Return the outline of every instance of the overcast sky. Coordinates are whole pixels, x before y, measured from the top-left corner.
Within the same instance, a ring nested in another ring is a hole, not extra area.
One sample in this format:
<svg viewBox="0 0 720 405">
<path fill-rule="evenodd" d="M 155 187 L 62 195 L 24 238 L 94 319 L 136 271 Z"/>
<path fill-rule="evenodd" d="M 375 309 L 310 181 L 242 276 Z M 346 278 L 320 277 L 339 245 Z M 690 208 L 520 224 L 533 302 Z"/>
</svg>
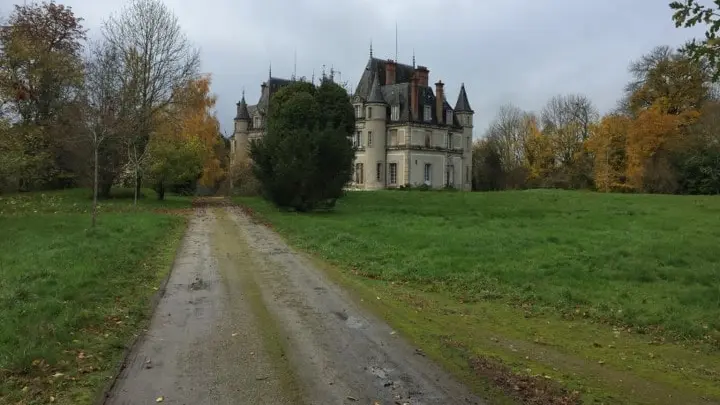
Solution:
<svg viewBox="0 0 720 405">
<path fill-rule="evenodd" d="M 260 83 L 268 77 L 268 68 L 271 62 L 274 77 L 291 77 L 296 53 L 298 76 L 319 74 L 323 65 L 332 66 L 354 87 L 369 57 L 369 45 L 372 40 L 375 57 L 395 58 L 395 23 L 398 27 L 398 53 L 400 62 L 411 64 L 414 49 L 417 63 L 429 67 L 431 84 L 440 79 L 445 82 L 448 101 L 454 105 L 461 82 L 465 83 L 471 105 L 475 111 L 475 137 L 480 137 L 502 103 L 512 103 L 526 110 L 539 110 L 552 95 L 563 93 L 581 93 L 590 97 L 602 113 L 614 107 L 628 78 L 628 63 L 656 45 L 678 46 L 688 39 L 703 34 L 702 28 L 675 29 L 667 0 L 250 0 L 165 0 L 178 17 L 190 40 L 201 49 L 203 71 L 213 74 L 213 90 L 218 96 L 217 113 L 224 132 L 231 135 L 235 106 L 244 87 L 249 104 L 254 104 L 259 97 Z M 77 14 L 85 19 L 85 26 L 96 34 L 103 20 L 121 8 L 124 2 L 119 0 L 55 0 L 72 7 Z M 0 0 L 0 11 L 5 16 L 17 0 Z"/>
</svg>

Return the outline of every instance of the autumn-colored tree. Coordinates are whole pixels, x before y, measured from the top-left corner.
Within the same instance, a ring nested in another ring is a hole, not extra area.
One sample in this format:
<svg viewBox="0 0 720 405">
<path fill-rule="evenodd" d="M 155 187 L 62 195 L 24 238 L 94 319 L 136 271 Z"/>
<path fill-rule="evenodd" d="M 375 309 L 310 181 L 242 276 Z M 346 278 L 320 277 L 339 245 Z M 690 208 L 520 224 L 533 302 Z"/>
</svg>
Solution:
<svg viewBox="0 0 720 405">
<path fill-rule="evenodd" d="M 658 46 L 630 65 L 630 69 L 633 79 L 626 87 L 626 94 L 624 100 L 626 112 L 636 117 L 642 112 L 654 106 L 660 108 L 661 112 L 672 114 L 679 114 L 685 111 L 697 110 L 711 98 L 711 76 L 706 64 L 693 60 L 685 54 L 677 52 L 666 46 Z"/>
<path fill-rule="evenodd" d="M 20 187 L 26 189 L 51 181 L 58 172 L 67 171 L 68 162 L 61 161 L 63 146 L 59 142 L 75 120 L 62 118 L 67 110 L 77 105 L 76 98 L 83 81 L 83 70 L 81 52 L 86 33 L 81 24 L 82 19 L 77 17 L 70 8 L 52 2 L 17 4 L 0 32 L 0 95 L 3 101 L 3 116 L 21 127 L 16 129 L 23 133 L 22 145 L 25 161 L 44 162 L 33 166 L 37 172 L 27 173 L 20 178 Z"/>
<path fill-rule="evenodd" d="M 149 175 L 158 190 L 158 196 L 162 198 L 165 190 L 181 183 L 188 183 L 193 190 L 194 184 L 198 179 L 206 186 L 214 188 L 217 182 L 226 176 L 222 164 L 224 146 L 217 145 L 223 140 L 219 137 L 219 124 L 213 112 L 216 98 L 210 91 L 210 76 L 203 76 L 186 83 L 176 91 L 175 102 L 167 107 L 163 113 L 158 116 L 160 120 L 157 132 L 153 135 L 158 137 L 157 141 L 150 140 L 153 148 L 149 148 Z M 188 168 L 177 167 L 175 163 L 178 157 L 188 158 Z M 196 158 L 200 161 L 200 168 L 196 170 L 194 164 Z"/>
<path fill-rule="evenodd" d="M 599 191 L 622 191 L 626 189 L 627 157 L 626 159 L 627 136 L 631 121 L 629 117 L 618 114 L 611 114 L 602 118 L 600 122 L 592 128 L 590 137 L 585 145 L 594 158 L 593 165 L 593 178 L 595 186 Z"/>
<path fill-rule="evenodd" d="M 156 133 L 163 120 L 168 108 L 176 102 L 177 90 L 181 88 L 189 81 L 197 77 L 199 65 L 199 53 L 192 45 L 182 30 L 177 17 L 162 0 L 131 0 L 119 14 L 113 16 L 104 23 L 103 30 L 103 38 L 120 52 L 123 72 L 127 72 L 126 81 L 127 93 L 132 95 L 135 113 L 134 126 L 128 139 L 127 147 L 136 177 L 135 186 L 137 196 L 141 183 L 141 166 L 146 159 L 145 150 L 152 134 Z"/>
<path fill-rule="evenodd" d="M 552 140 L 541 131 L 538 125 L 537 120 L 534 116 L 527 116 L 526 123 L 528 135 L 525 140 L 524 145 L 525 153 L 524 151 L 525 163 L 528 169 L 530 184 L 537 185 L 543 185 L 545 180 L 549 177 L 555 167 L 555 154 L 553 150 Z"/>
<path fill-rule="evenodd" d="M 686 127 L 697 119 L 698 114 L 695 110 L 678 114 L 670 114 L 666 112 L 664 105 L 660 104 L 641 112 L 628 128 L 627 147 L 627 174 L 628 184 L 637 191 L 672 193 L 677 191 L 678 185 L 677 174 L 673 165 L 673 154 L 682 148 Z"/>
</svg>

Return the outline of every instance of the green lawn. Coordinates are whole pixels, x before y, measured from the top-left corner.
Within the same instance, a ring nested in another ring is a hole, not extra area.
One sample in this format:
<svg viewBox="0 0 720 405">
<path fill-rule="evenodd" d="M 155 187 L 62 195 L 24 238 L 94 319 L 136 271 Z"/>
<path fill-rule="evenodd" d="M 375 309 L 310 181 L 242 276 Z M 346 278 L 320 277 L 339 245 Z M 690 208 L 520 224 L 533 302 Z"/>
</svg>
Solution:
<svg viewBox="0 0 720 405">
<path fill-rule="evenodd" d="M 414 315 L 404 310 L 427 305 L 426 317 L 405 328 L 412 339 L 422 342 L 435 327 L 439 334 L 452 330 L 457 346 L 474 345 L 475 354 L 494 355 L 520 369 L 533 359 L 518 356 L 518 343 L 511 351 L 487 346 L 488 332 L 536 344 L 551 338 L 558 354 L 602 364 L 601 375 L 613 367 L 634 367 L 633 375 L 704 394 L 719 395 L 720 369 L 705 357 L 697 365 L 693 353 L 720 359 L 720 197 L 603 194 L 546 190 L 488 193 L 450 193 L 413 191 L 355 192 L 339 202 L 336 212 L 305 215 L 277 211 L 259 199 L 243 198 L 237 200 L 263 217 L 295 245 L 330 262 L 372 290 L 394 295 L 400 305 L 394 311 L 384 308 L 400 327 Z M 598 379 L 592 370 L 567 378 L 587 390 L 602 386 L 592 397 L 608 401 L 603 393 L 618 389 L 611 375 Z M 561 372 L 570 359 L 535 361 L 534 366 Z M 461 324 L 445 324 L 449 309 L 467 316 L 456 320 Z M 623 355 L 602 352 L 625 344 Z M 614 341 L 622 330 L 623 344 Z M 648 342 L 659 346 L 648 349 Z"/>
<path fill-rule="evenodd" d="M 176 197 L 162 203 L 150 198 L 140 200 L 139 207 L 133 207 L 131 199 L 102 200 L 97 228 L 90 229 L 90 192 L 86 190 L 68 190 L 60 192 L 0 195 L 0 320 L 0 403 L 48 403 L 53 396 L 55 404 L 90 404 L 115 370 L 126 345 L 147 319 L 150 299 L 168 271 L 185 223 L 181 210 L 190 206 L 190 199 Z"/>
</svg>

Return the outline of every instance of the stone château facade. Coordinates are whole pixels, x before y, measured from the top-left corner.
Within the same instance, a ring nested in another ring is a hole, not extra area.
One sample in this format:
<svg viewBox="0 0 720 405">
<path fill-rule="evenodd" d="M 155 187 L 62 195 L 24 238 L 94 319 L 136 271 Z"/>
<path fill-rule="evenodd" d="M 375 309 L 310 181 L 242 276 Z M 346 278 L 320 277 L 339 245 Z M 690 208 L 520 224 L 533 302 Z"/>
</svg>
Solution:
<svg viewBox="0 0 720 405">
<path fill-rule="evenodd" d="M 447 102 L 442 81 L 436 82 L 434 92 L 429 83 L 429 71 L 426 67 L 401 64 L 393 60 L 376 59 L 371 56 L 351 99 L 356 115 L 356 131 L 353 135 L 353 143 L 357 150 L 351 187 L 368 190 L 398 187 L 404 185 L 426 185 L 433 188 L 452 187 L 470 191 L 472 180 L 472 149 L 473 111 L 470 106 L 464 85 L 462 85 L 454 108 Z M 269 100 L 273 92 L 292 81 L 274 78 L 270 75 L 268 81 L 262 84 L 261 97 L 257 105 L 247 106 L 244 96 L 237 105 L 234 134 L 231 143 L 233 158 L 237 160 L 247 159 L 246 153 L 248 141 L 263 134 Z"/>
</svg>

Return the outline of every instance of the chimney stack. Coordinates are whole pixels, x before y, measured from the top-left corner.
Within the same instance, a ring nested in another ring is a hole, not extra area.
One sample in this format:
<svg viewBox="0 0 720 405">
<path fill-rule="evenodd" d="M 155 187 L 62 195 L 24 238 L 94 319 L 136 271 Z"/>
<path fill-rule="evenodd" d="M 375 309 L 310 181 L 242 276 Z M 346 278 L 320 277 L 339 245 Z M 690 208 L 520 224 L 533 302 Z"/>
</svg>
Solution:
<svg viewBox="0 0 720 405">
<path fill-rule="evenodd" d="M 393 59 L 388 59 L 386 63 L 385 81 L 385 85 L 390 85 L 395 84 L 396 80 L 396 63 Z"/>
<path fill-rule="evenodd" d="M 415 70 L 415 72 L 418 76 L 419 80 L 419 85 L 425 87 L 429 86 L 429 71 L 427 67 L 419 65 Z"/>
<path fill-rule="evenodd" d="M 420 79 L 418 76 L 418 72 L 415 72 L 412 77 L 411 82 L 411 89 L 410 100 L 412 116 L 412 119 L 418 119 L 418 108 L 419 100 L 418 87 Z"/>
<path fill-rule="evenodd" d="M 438 124 L 442 124 L 444 119 L 444 83 L 440 80 L 435 84 L 436 90 L 436 116 Z M 450 123 L 445 123 L 448 124 Z"/>
</svg>

